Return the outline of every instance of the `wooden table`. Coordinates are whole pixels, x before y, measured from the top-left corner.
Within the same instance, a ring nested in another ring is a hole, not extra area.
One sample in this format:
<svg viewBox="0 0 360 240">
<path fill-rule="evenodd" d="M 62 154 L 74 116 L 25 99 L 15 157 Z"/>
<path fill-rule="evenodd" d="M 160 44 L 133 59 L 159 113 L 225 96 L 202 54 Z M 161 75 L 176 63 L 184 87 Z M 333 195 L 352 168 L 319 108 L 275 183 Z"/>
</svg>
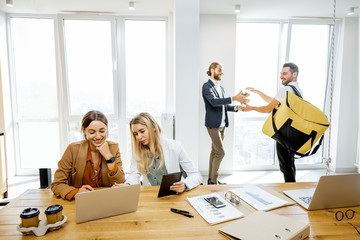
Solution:
<svg viewBox="0 0 360 240">
<path fill-rule="evenodd" d="M 190 191 L 179 195 L 174 195 L 161 198 L 157 198 L 158 187 L 144 187 L 141 192 L 137 212 L 130 213 L 79 224 L 75 224 L 75 216 L 74 201 L 68 201 L 54 197 L 50 189 L 34 189 L 28 190 L 5 207 L 0 210 L 0 239 L 38 239 L 35 235 L 24 236 L 15 229 L 21 221 L 19 216 L 23 209 L 29 207 L 37 207 L 40 211 L 40 220 L 46 220 L 44 212 L 47 206 L 60 203 L 63 207 L 63 214 L 69 217 L 63 228 L 46 234 L 39 239 L 155 239 L 227 239 L 217 231 L 227 223 L 223 223 L 211 226 L 196 212 L 186 200 L 185 198 L 217 192 L 222 193 L 232 188 L 240 187 L 244 185 L 202 185 Z M 333 215 L 338 209 L 307 211 L 297 205 L 289 205 L 270 212 L 290 217 L 305 222 L 310 222 L 310 239 L 339 239 L 343 240 L 350 239 L 360 239 L 360 235 L 356 231 L 345 219 L 339 223 Z M 278 183 L 274 184 L 261 184 L 262 187 L 269 188 L 279 192 L 290 189 L 315 187 L 316 183 Z M 176 208 L 191 211 L 195 218 L 190 218 L 170 212 L 170 208 Z M 353 207 L 356 212 L 354 219 L 348 220 L 360 229 L 360 207 Z M 246 216 L 255 210 L 245 203 L 239 208 Z"/>
</svg>

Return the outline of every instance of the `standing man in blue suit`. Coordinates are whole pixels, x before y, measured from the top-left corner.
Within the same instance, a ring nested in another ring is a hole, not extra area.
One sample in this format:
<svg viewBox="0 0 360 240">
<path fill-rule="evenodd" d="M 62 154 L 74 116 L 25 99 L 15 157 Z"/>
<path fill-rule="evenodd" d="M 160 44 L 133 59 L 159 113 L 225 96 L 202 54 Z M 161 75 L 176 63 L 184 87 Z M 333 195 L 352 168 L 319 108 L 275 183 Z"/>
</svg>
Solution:
<svg viewBox="0 0 360 240">
<path fill-rule="evenodd" d="M 206 113 L 205 118 L 205 125 L 212 141 L 212 149 L 210 155 L 208 184 L 223 184 L 218 181 L 218 171 L 221 162 L 225 154 L 223 143 L 225 132 L 225 128 L 229 126 L 228 114 L 226 113 L 229 111 L 237 112 L 240 108 L 234 105 L 229 105 L 234 101 L 238 101 L 245 104 L 248 100 L 243 96 L 241 92 L 232 97 L 225 97 L 225 93 L 224 89 L 221 85 L 222 75 L 223 73 L 221 64 L 217 62 L 212 62 L 207 73 L 210 78 L 202 87 L 202 94 L 205 104 Z"/>
</svg>

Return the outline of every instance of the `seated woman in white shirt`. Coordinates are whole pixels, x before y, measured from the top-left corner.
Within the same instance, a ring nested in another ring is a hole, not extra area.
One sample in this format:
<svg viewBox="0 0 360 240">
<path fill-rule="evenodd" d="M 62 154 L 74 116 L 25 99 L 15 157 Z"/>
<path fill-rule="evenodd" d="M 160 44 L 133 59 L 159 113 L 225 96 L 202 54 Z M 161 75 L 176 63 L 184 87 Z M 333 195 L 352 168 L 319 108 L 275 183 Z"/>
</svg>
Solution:
<svg viewBox="0 0 360 240">
<path fill-rule="evenodd" d="M 159 186 L 161 184 L 162 176 L 168 174 L 181 171 L 180 166 L 187 176 L 188 177 L 182 178 L 180 182 L 175 182 L 169 189 L 181 193 L 196 187 L 201 183 L 202 178 L 199 172 L 179 142 L 174 140 L 164 138 L 160 127 L 153 117 L 148 113 L 141 113 L 130 120 L 130 126 L 132 142 L 133 157 L 130 174 L 124 183 L 131 184 L 138 184 L 141 176 L 144 184 L 145 185 Z"/>
</svg>

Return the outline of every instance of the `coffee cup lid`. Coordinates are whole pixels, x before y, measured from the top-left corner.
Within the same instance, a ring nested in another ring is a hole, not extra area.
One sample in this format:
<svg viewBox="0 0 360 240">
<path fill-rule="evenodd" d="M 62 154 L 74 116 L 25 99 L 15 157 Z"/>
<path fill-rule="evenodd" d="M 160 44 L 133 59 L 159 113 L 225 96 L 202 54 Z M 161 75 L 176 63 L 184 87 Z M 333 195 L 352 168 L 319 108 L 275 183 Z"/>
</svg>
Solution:
<svg viewBox="0 0 360 240">
<path fill-rule="evenodd" d="M 40 214 L 40 213 L 39 209 L 35 208 L 27 208 L 25 209 L 24 209 L 22 213 L 20 215 L 21 218 L 31 218 L 36 216 Z"/>
<path fill-rule="evenodd" d="M 52 205 L 46 208 L 45 213 L 47 215 L 55 214 L 63 210 L 63 209 L 62 205 L 58 204 L 54 204 L 56 205 Z"/>
</svg>

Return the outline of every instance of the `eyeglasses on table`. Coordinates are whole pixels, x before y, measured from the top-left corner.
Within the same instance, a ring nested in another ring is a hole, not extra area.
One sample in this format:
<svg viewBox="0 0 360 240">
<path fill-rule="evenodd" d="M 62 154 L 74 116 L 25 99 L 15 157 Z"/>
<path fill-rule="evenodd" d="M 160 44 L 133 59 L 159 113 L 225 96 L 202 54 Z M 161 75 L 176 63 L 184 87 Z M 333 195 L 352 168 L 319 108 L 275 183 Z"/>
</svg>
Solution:
<svg viewBox="0 0 360 240">
<path fill-rule="evenodd" d="M 356 212 L 352 209 L 348 209 L 344 212 L 342 211 L 338 211 L 335 213 L 335 217 L 337 221 L 342 221 L 344 218 L 345 217 L 349 220 L 353 219 L 355 215 Z M 360 235 L 360 231 L 358 230 L 356 226 L 349 222 L 347 223 L 349 224 L 356 230 L 359 235 Z"/>
<path fill-rule="evenodd" d="M 354 218 L 355 212 L 355 211 L 351 209 L 347 209 L 345 212 L 341 211 L 337 211 L 335 214 L 335 217 L 337 221 L 341 221 L 344 219 L 344 215 L 348 220 L 349 218 L 349 220 Z"/>
</svg>

